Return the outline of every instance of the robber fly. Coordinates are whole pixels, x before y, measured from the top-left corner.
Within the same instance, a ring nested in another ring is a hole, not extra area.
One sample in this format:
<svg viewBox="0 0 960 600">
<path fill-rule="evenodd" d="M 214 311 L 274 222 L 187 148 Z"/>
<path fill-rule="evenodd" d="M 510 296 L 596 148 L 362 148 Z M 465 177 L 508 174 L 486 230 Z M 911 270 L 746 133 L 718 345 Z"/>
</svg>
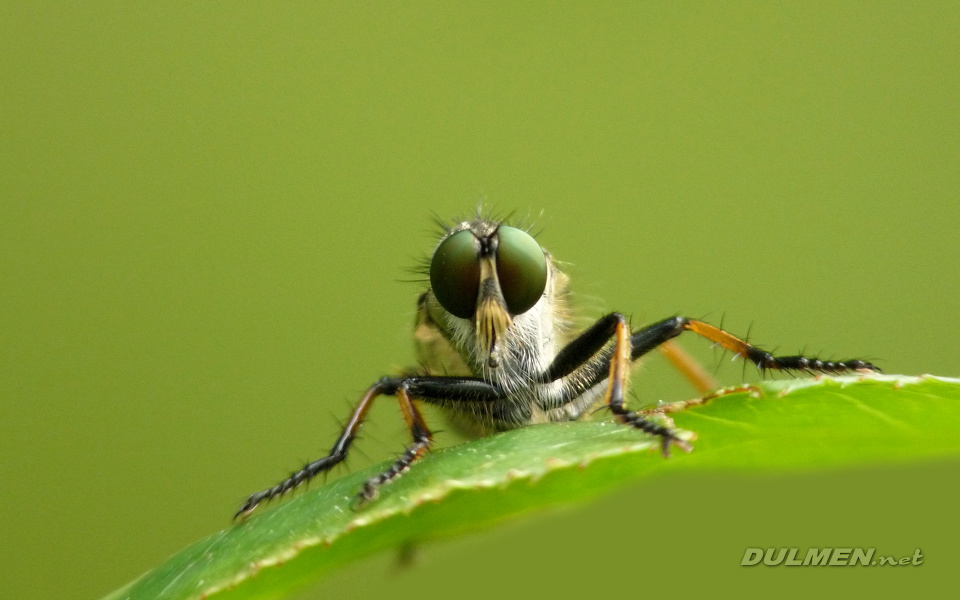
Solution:
<svg viewBox="0 0 960 600">
<path fill-rule="evenodd" d="M 395 395 L 413 441 L 388 469 L 366 480 L 356 498 L 359 505 L 377 498 L 379 488 L 399 477 L 429 450 L 433 437 L 416 402 L 425 402 L 442 408 L 456 429 L 475 437 L 545 422 L 580 420 L 593 406 L 602 403 L 620 423 L 660 438 L 662 453 L 667 456 L 672 445 L 688 452 L 693 448 L 668 427 L 652 421 L 627 408 L 624 399 L 632 362 L 689 330 L 755 364 L 761 371 L 772 370 L 835 373 L 857 370 L 876 371 L 876 367 L 863 360 L 826 361 L 806 356 L 776 356 L 701 320 L 674 316 L 631 332 L 626 316 L 618 312 L 609 313 L 581 332 L 573 333 L 568 322 L 568 280 L 552 257 L 527 231 L 480 215 L 446 226 L 429 262 L 429 288 L 419 296 L 414 336 L 421 369 L 406 375 L 382 377 L 363 394 L 328 455 L 310 463 L 269 489 L 251 495 L 234 516 L 245 517 L 264 501 L 279 497 L 344 461 L 374 400 L 381 395 Z"/>
</svg>

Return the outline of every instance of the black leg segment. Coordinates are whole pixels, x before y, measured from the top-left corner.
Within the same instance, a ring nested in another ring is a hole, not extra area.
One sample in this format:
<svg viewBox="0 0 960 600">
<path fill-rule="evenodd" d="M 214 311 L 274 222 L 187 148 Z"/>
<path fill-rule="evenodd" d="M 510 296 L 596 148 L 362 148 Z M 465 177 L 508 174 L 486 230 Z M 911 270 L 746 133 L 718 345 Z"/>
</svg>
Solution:
<svg viewBox="0 0 960 600">
<path fill-rule="evenodd" d="M 379 486 L 393 480 L 405 471 L 428 450 L 431 440 L 431 434 L 422 416 L 410 398 L 420 397 L 447 401 L 492 403 L 505 397 L 504 392 L 495 386 L 478 378 L 415 376 L 411 377 L 383 377 L 368 389 L 356 406 L 343 430 L 327 456 L 308 464 L 271 488 L 252 494 L 234 515 L 234 519 L 248 516 L 261 502 L 280 497 L 324 472 L 328 471 L 345 459 L 374 400 L 380 395 L 396 395 L 414 441 L 411 445 L 390 469 L 366 482 L 360 493 L 360 503 L 374 498 Z"/>
<path fill-rule="evenodd" d="M 560 351 L 540 380 L 551 381 L 571 376 L 559 403 L 569 402 L 606 379 L 608 383 L 605 400 L 607 405 L 620 421 L 662 438 L 664 454 L 672 443 L 687 450 L 690 446 L 675 437 L 669 429 L 648 421 L 626 408 L 623 401 L 627 363 L 636 360 L 686 331 L 691 331 L 716 343 L 753 363 L 762 371 L 771 370 L 837 373 L 852 371 L 880 371 L 877 367 L 864 360 L 825 361 L 814 357 L 796 356 L 776 356 L 705 322 L 683 317 L 668 318 L 627 335 L 625 318 L 620 313 L 612 313 L 603 317 Z M 615 339 L 612 351 L 606 349 L 611 338 Z"/>
<path fill-rule="evenodd" d="M 559 351 L 548 368 L 540 377 L 540 382 L 550 382 L 565 377 L 581 367 L 598 353 L 610 340 L 615 335 L 618 323 L 626 323 L 626 319 L 622 314 L 614 312 L 602 317 Z"/>
<path fill-rule="evenodd" d="M 686 331 L 691 331 L 714 342 L 753 363 L 761 370 L 801 371 L 809 373 L 829 373 L 834 374 L 853 371 L 867 371 L 880 372 L 879 368 L 867 361 L 859 359 L 851 359 L 839 361 L 828 361 L 799 355 L 789 356 L 776 356 L 706 322 L 684 317 L 672 317 L 633 332 L 630 337 L 630 360 L 636 360 Z M 547 374 L 561 373 L 560 378 L 577 370 L 585 383 L 571 390 L 570 395 L 579 395 L 583 390 L 598 384 L 606 378 L 609 365 L 609 358 L 599 361 L 589 362 L 590 357 L 581 355 L 587 345 L 581 343 L 581 338 L 598 329 L 607 330 L 609 320 L 618 314 L 613 313 L 604 317 L 560 352 L 557 357 L 576 355 L 582 362 L 579 368 L 569 369 L 569 363 L 565 363 L 562 369 L 553 365 L 548 369 Z M 604 343 L 613 335 L 612 331 Z M 576 347 L 568 353 L 570 346 Z M 614 321 L 613 330 L 617 327 Z"/>
<path fill-rule="evenodd" d="M 357 498 L 358 507 L 376 498 L 381 485 L 391 482 L 405 472 L 428 451 L 432 440 L 432 435 L 425 422 L 419 410 L 408 395 L 406 386 L 402 385 L 397 391 L 397 396 L 400 402 L 401 410 L 413 437 L 413 442 L 395 462 L 385 471 L 366 480 Z"/>
</svg>

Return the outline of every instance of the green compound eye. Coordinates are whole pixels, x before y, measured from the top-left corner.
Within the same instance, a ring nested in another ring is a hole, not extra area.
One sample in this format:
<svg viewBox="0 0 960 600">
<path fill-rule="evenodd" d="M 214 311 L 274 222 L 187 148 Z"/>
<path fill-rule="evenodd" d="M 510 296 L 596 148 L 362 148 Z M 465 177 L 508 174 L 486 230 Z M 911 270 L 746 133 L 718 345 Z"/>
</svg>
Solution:
<svg viewBox="0 0 960 600">
<path fill-rule="evenodd" d="M 508 226 L 500 226 L 497 231 L 499 240 L 496 259 L 497 274 L 503 295 L 510 313 L 516 315 L 526 312 L 538 302 L 544 292 L 547 276 L 546 260 L 543 251 L 534 238 L 522 230 Z"/>
<path fill-rule="evenodd" d="M 468 319 L 472 317 L 476 309 L 480 279 L 479 242 L 470 230 L 462 230 L 448 237 L 437 247 L 431 260 L 430 275 L 431 287 L 436 298 L 445 309 L 457 317 Z"/>
</svg>

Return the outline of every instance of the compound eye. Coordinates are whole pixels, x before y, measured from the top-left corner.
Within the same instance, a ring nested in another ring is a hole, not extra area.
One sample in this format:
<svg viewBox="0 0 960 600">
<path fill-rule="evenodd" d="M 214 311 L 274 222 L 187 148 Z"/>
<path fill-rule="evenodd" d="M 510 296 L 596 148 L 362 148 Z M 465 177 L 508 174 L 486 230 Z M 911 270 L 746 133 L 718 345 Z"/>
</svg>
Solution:
<svg viewBox="0 0 960 600">
<path fill-rule="evenodd" d="M 436 298 L 447 311 L 461 318 L 468 319 L 472 317 L 476 309 L 480 281 L 479 242 L 470 230 L 462 230 L 444 239 L 436 249 L 431 260 L 430 273 L 431 287 Z"/>
<path fill-rule="evenodd" d="M 544 292 L 547 276 L 547 268 L 544 252 L 532 236 L 521 230 L 510 226 L 500 226 L 497 231 L 498 241 L 496 264 L 498 278 L 503 295 L 510 313 L 515 315 L 524 313 L 536 304 Z"/>
</svg>

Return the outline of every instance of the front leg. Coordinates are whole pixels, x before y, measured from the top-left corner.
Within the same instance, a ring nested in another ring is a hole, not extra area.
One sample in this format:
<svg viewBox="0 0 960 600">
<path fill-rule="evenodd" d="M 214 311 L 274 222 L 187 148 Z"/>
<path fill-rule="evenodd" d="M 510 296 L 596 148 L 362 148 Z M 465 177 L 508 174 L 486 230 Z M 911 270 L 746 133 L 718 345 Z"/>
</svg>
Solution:
<svg viewBox="0 0 960 600">
<path fill-rule="evenodd" d="M 409 470 L 413 464 L 422 458 L 428 451 L 432 442 L 432 434 L 412 398 L 420 398 L 434 402 L 494 403 L 504 398 L 504 394 L 500 389 L 481 379 L 462 377 L 413 376 L 404 378 L 384 378 L 379 382 L 385 393 L 393 393 L 398 399 L 403 417 L 413 438 L 413 442 L 395 461 L 388 469 L 366 480 L 356 498 L 354 507 L 359 508 L 376 499 L 379 494 L 380 487 L 393 481 Z"/>
<path fill-rule="evenodd" d="M 605 403 L 620 422 L 661 438 L 661 453 L 668 458 L 670 445 L 675 445 L 686 452 L 692 451 L 692 446 L 687 442 L 679 438 L 672 429 L 650 421 L 636 412 L 627 409 L 624 400 L 624 395 L 628 384 L 630 367 L 633 356 L 632 337 L 625 318 L 617 313 L 618 318 L 615 328 L 614 352 L 610 357 L 610 363 L 607 390 L 605 396 Z"/>
<path fill-rule="evenodd" d="M 347 423 L 327 456 L 311 462 L 271 488 L 252 494 L 235 513 L 234 519 L 244 519 L 250 515 L 260 503 L 282 496 L 312 479 L 321 473 L 326 472 L 345 459 L 349 449 L 356 437 L 370 407 L 375 399 L 386 391 L 382 379 L 369 388 L 355 407 Z"/>
<path fill-rule="evenodd" d="M 634 332 L 630 335 L 630 360 L 634 361 L 687 331 L 691 331 L 733 352 L 736 356 L 752 362 L 762 372 L 769 370 L 794 371 L 835 374 L 852 371 L 879 372 L 879 368 L 867 361 L 859 359 L 829 361 L 800 355 L 786 356 L 776 356 L 708 323 L 684 317 L 671 317 Z M 575 373 L 571 385 L 567 386 L 557 403 L 562 405 L 603 381 L 607 377 L 610 366 L 610 354 L 604 355 L 598 352 L 616 332 L 617 323 L 624 317 L 618 313 L 612 313 L 605 316 L 562 349 L 553 363 L 540 378 L 541 382 L 554 381 Z"/>
<path fill-rule="evenodd" d="M 562 406 L 574 400 L 591 388 L 607 380 L 605 403 L 620 421 L 661 437 L 665 455 L 671 443 L 688 451 L 689 445 L 675 437 L 669 429 L 648 421 L 626 408 L 623 401 L 629 373 L 629 363 L 636 360 L 686 331 L 691 331 L 733 352 L 738 356 L 754 363 L 761 371 L 772 370 L 837 373 L 852 371 L 880 371 L 872 363 L 858 359 L 828 361 L 800 355 L 788 356 L 776 356 L 705 322 L 684 317 L 672 317 L 631 333 L 627 328 L 626 319 L 619 313 L 612 313 L 603 317 L 562 349 L 539 380 L 543 383 L 566 378 L 562 392 L 554 402 L 554 406 Z M 612 351 L 603 350 L 612 336 L 616 339 Z"/>
<path fill-rule="evenodd" d="M 416 405 L 412 402 L 412 396 L 454 402 L 468 402 L 491 403 L 504 398 L 502 390 L 480 379 L 467 377 L 444 377 L 412 376 L 408 377 L 383 377 L 367 390 L 358 402 L 340 435 L 327 456 L 308 464 L 271 488 L 252 494 L 236 513 L 233 518 L 245 518 L 254 511 L 259 504 L 284 495 L 322 473 L 328 471 L 345 459 L 375 399 L 382 395 L 395 395 L 413 438 L 413 444 L 384 472 L 367 480 L 357 498 L 357 504 L 361 505 L 376 497 L 379 486 L 394 480 L 410 468 L 412 464 L 426 453 L 432 440 L 432 435 Z"/>
<path fill-rule="evenodd" d="M 635 359 L 634 342 L 624 315 L 615 312 L 604 316 L 561 350 L 539 380 L 543 382 L 555 381 L 573 374 L 562 396 L 562 404 L 571 401 L 602 380 L 606 371 L 607 386 L 604 399 L 605 404 L 620 422 L 662 438 L 662 454 L 669 456 L 669 446 L 675 445 L 688 452 L 693 449 L 686 441 L 682 440 L 670 429 L 646 419 L 637 413 L 626 408 L 624 398 L 629 380 L 631 360 Z M 603 351 L 611 338 L 615 338 L 612 353 Z"/>
</svg>

